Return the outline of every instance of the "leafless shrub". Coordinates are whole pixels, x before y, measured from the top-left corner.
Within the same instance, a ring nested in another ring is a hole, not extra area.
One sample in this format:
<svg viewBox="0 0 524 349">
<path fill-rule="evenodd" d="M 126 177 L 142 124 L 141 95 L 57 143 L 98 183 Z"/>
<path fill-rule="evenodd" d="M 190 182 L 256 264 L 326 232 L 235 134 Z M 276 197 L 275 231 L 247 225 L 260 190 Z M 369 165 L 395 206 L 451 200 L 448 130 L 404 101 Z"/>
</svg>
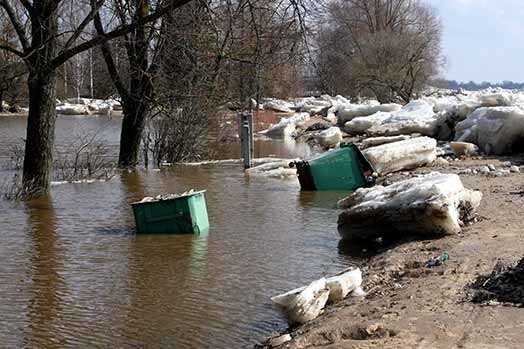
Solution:
<svg viewBox="0 0 524 349">
<path fill-rule="evenodd" d="M 39 192 L 39 188 L 31 183 L 24 185 L 22 180 L 22 176 L 17 171 L 12 178 L 7 178 L 4 182 L 0 184 L 0 192 L 4 200 L 13 201 L 21 201 L 36 196 Z"/>
<path fill-rule="evenodd" d="M 170 104 L 160 106 L 154 116 L 150 118 L 147 122 L 143 140 L 144 150 L 144 159 L 147 167 L 149 154 L 152 154 L 154 165 L 158 167 L 164 162 L 171 163 L 175 163 L 181 161 L 197 159 L 202 151 L 206 143 L 207 118 L 199 107 L 197 103 L 188 103 L 181 106 L 169 103 Z"/>
<path fill-rule="evenodd" d="M 76 137 L 75 141 L 57 151 L 54 163 L 54 179 L 60 181 L 66 181 L 70 182 L 75 181 L 92 179 L 101 180 L 109 180 L 115 175 L 114 171 L 115 165 L 108 146 L 102 142 L 97 140 L 98 132 L 93 135 L 85 135 Z"/>
<path fill-rule="evenodd" d="M 7 169 L 12 170 L 18 171 L 22 169 L 23 165 L 24 149 L 23 142 L 18 142 L 12 144 L 8 146 L 9 159 L 7 165 Z"/>
</svg>

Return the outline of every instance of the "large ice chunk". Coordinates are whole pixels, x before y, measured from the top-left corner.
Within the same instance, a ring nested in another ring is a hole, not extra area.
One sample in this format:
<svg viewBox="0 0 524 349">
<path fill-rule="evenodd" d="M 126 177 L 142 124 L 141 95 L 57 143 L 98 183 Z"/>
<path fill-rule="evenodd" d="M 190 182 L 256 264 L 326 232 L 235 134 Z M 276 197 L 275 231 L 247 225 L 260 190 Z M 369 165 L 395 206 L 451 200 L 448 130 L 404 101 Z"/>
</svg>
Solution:
<svg viewBox="0 0 524 349">
<path fill-rule="evenodd" d="M 482 151 L 488 154 L 501 154 L 512 153 L 513 151 L 522 150 L 524 143 L 524 110 L 520 107 L 497 107 L 493 108 L 479 108 L 474 112 L 465 120 L 456 124 L 456 140 L 460 142 L 468 142 L 476 144 Z"/>
<path fill-rule="evenodd" d="M 371 101 L 365 104 L 352 104 L 344 105 L 338 108 L 337 112 L 338 122 L 342 125 L 347 122 L 357 117 L 363 117 L 367 116 L 372 115 L 378 112 L 394 112 L 399 110 L 403 107 L 398 104 L 381 104 L 376 101 Z"/>
<path fill-rule="evenodd" d="M 391 114 L 389 118 L 385 119 L 383 123 L 379 125 L 373 126 L 367 131 L 371 134 L 380 135 L 394 135 L 418 133 L 429 136 L 432 136 L 438 132 L 439 120 L 438 114 L 434 113 L 433 108 L 430 104 L 422 100 L 414 100 L 403 107 L 400 111 Z"/>
<path fill-rule="evenodd" d="M 297 123 L 304 121 L 310 118 L 309 113 L 297 113 L 292 116 L 288 118 L 281 119 L 279 123 L 274 125 L 268 129 L 259 133 L 272 138 L 284 138 L 289 137 L 295 132 Z"/>
<path fill-rule="evenodd" d="M 400 236 L 408 234 L 454 234 L 460 232 L 463 222 L 470 220 L 474 212 L 479 205 L 482 197 L 481 192 L 465 189 L 459 177 L 454 174 L 431 173 L 427 175 L 414 178 L 395 183 L 386 187 L 380 186 L 359 189 L 348 197 L 339 202 L 339 206 L 346 209 L 338 218 L 338 229 L 341 236 L 346 239 L 369 239 L 390 234 Z"/>
<path fill-rule="evenodd" d="M 358 268 L 350 268 L 339 273 L 332 277 L 324 278 L 314 281 L 308 286 L 295 289 L 280 295 L 271 298 L 272 302 L 285 313 L 290 323 L 297 323 L 301 324 L 314 319 L 320 315 L 327 302 L 335 303 L 344 299 L 348 294 L 352 293 L 356 296 L 362 296 L 366 293 L 361 289 L 362 281 L 362 271 Z"/>
<path fill-rule="evenodd" d="M 373 137 L 365 138 L 362 142 L 362 148 L 367 148 L 381 145 L 400 141 L 406 140 L 411 138 L 411 136 L 405 135 L 397 135 L 399 136 L 394 136 L 386 137 L 388 136 Z"/>
<path fill-rule="evenodd" d="M 289 164 L 298 159 L 276 159 L 270 162 L 264 163 L 246 170 L 246 174 L 254 176 L 261 176 L 275 178 L 289 178 L 296 177 L 296 168 L 290 168 Z"/>
<path fill-rule="evenodd" d="M 322 278 L 311 283 L 311 284 L 304 288 L 293 290 L 281 295 L 270 298 L 278 307 L 282 309 L 287 316 L 290 323 L 294 324 L 295 323 L 302 324 L 314 319 L 320 315 L 328 300 L 329 294 L 329 289 L 327 288 L 326 279 Z"/>
<path fill-rule="evenodd" d="M 273 110 L 277 112 L 287 113 L 291 113 L 293 112 L 294 104 L 283 100 L 273 99 L 271 99 L 266 101 L 263 105 L 264 105 L 264 109 L 268 109 Z"/>
<path fill-rule="evenodd" d="M 335 303 L 340 301 L 344 299 L 349 293 L 354 291 L 361 286 L 362 282 L 362 273 L 359 268 L 355 268 L 348 271 L 345 271 L 327 279 L 326 278 L 326 283 L 329 290 L 329 296 L 328 301 L 331 303 Z"/>
<path fill-rule="evenodd" d="M 314 137 L 317 142 L 324 148 L 331 148 L 337 146 L 342 140 L 343 135 L 341 131 L 338 127 L 334 126 L 317 133 Z"/>
<path fill-rule="evenodd" d="M 88 106 L 83 104 L 74 104 L 64 103 L 64 104 L 56 106 L 56 112 L 57 114 L 68 115 L 89 115 L 90 113 Z"/>
<path fill-rule="evenodd" d="M 373 166 L 376 171 L 382 175 L 393 172 L 406 169 L 410 169 L 422 166 L 432 162 L 436 159 L 437 142 L 435 139 L 427 137 L 418 137 L 368 148 L 362 151 L 364 155 Z"/>
<path fill-rule="evenodd" d="M 406 134 L 418 133 L 429 136 L 433 136 L 439 133 L 439 129 L 445 122 L 445 115 L 437 114 L 433 111 L 433 107 L 427 102 L 423 100 L 413 100 L 397 112 L 384 112 L 376 113 L 366 117 L 358 117 L 353 119 L 345 124 L 345 131 L 352 133 L 366 133 L 378 136 L 392 136 Z"/>
</svg>

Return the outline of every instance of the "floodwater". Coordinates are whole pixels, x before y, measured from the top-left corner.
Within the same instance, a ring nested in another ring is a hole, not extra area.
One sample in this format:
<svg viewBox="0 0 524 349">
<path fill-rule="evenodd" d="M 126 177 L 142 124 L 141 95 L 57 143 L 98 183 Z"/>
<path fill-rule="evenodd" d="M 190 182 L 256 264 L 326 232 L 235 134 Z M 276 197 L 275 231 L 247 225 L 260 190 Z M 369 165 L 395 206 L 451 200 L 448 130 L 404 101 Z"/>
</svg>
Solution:
<svg viewBox="0 0 524 349">
<path fill-rule="evenodd" d="M 352 263 L 350 258 L 339 253 L 336 226 L 338 212 L 333 206 L 344 193 L 300 193 L 297 179 L 246 178 L 239 163 L 200 166 L 178 166 L 156 170 L 141 170 L 120 175 L 107 182 L 55 185 L 49 198 L 27 202 L 0 201 L 1 242 L 0 247 L 0 342 L 3 347 L 36 347 L 40 348 L 91 347 L 248 348 L 274 331 L 287 328 L 286 322 L 271 305 L 270 297 L 344 268 Z M 191 188 L 205 189 L 211 228 L 207 236 L 135 235 L 133 215 L 129 204 L 146 196 L 169 192 L 180 192 Z M 57 122 L 57 145 L 65 144 L 78 132 L 103 130 L 101 137 L 107 144 L 117 147 L 120 120 L 95 117 L 60 117 Z M 0 161 L 7 162 L 10 146 L 25 136 L 25 118 L 0 118 Z M 257 156 L 304 156 L 309 150 L 306 146 L 274 141 L 257 142 Z M 225 158 L 237 155 L 237 145 L 220 153 Z M 2 169 L 0 182 L 13 173 Z"/>
</svg>

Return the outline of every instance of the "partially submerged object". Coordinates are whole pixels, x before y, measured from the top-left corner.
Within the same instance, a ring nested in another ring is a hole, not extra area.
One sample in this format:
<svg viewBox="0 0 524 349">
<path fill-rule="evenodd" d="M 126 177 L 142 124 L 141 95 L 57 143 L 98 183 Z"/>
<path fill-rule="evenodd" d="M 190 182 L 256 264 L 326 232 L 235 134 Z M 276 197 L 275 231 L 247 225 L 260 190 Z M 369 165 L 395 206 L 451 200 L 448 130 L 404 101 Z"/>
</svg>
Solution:
<svg viewBox="0 0 524 349">
<path fill-rule="evenodd" d="M 275 138 L 282 138 L 291 137 L 294 132 L 295 132 L 297 123 L 307 120 L 310 117 L 308 113 L 298 113 L 288 118 L 281 119 L 279 123 L 274 125 L 268 129 L 260 132 L 260 133 L 268 137 Z"/>
<path fill-rule="evenodd" d="M 482 192 L 465 189 L 459 177 L 454 174 L 431 173 L 427 175 L 398 182 L 388 186 L 376 186 L 372 188 L 361 188 L 338 203 L 340 207 L 346 209 L 338 218 L 338 229 L 341 236 L 345 239 L 370 239 L 389 234 L 400 236 L 407 234 L 454 234 L 460 232 L 463 224 L 471 220 L 476 209 L 480 204 Z"/>
<path fill-rule="evenodd" d="M 362 274 L 359 268 L 346 270 L 330 278 L 322 278 L 313 282 L 305 287 L 298 288 L 277 296 L 271 298 L 272 302 L 285 313 L 290 323 L 295 324 L 302 324 L 312 320 L 319 316 L 328 302 L 337 302 L 345 298 L 349 293 L 353 292 L 360 296 L 364 294 L 361 288 L 362 280 Z"/>
<path fill-rule="evenodd" d="M 342 144 L 340 148 L 332 150 L 307 160 L 296 161 L 292 164 L 296 167 L 301 189 L 305 191 L 326 190 L 353 190 L 373 183 L 373 168 L 360 151 L 356 145 L 352 144 Z"/>
<path fill-rule="evenodd" d="M 427 137 L 419 137 L 381 145 L 365 149 L 362 152 L 371 164 L 378 174 L 382 175 L 400 170 L 411 169 L 418 167 L 423 166 L 432 162 L 436 159 L 437 142 L 435 139 Z"/>
<path fill-rule="evenodd" d="M 254 176 L 261 176 L 275 178 L 285 178 L 296 177 L 297 172 L 295 168 L 290 168 L 290 162 L 295 160 L 280 159 L 276 159 L 272 162 L 263 163 L 257 166 L 245 170 L 246 174 Z"/>
<path fill-rule="evenodd" d="M 181 194 L 165 194 L 154 197 L 147 197 L 138 202 L 132 204 L 137 230 L 138 233 L 179 234 L 197 234 L 206 233 L 209 228 L 209 224 L 205 199 L 205 190 L 199 191 L 190 190 Z"/>
</svg>

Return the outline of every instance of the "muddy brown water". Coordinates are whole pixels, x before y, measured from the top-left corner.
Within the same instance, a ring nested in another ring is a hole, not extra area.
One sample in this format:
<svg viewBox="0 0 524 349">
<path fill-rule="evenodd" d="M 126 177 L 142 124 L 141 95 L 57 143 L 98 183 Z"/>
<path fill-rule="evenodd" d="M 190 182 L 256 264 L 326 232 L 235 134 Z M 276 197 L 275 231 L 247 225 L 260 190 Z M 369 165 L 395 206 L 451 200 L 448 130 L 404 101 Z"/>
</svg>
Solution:
<svg viewBox="0 0 524 349">
<path fill-rule="evenodd" d="M 185 166 L 125 173 L 107 182 L 55 185 L 49 198 L 27 202 L 0 201 L 1 242 L 0 247 L 0 341 L 3 347 L 28 347 L 51 348 L 74 347 L 137 347 L 230 348 L 250 347 L 273 331 L 286 328 L 286 322 L 271 306 L 270 297 L 346 267 L 353 262 L 338 252 L 337 215 L 335 203 L 344 193 L 300 193 L 297 179 L 246 178 L 239 164 L 219 164 L 194 167 Z M 183 191 L 190 188 L 205 189 L 211 229 L 207 236 L 136 235 L 130 203 L 148 195 Z M 100 138 L 117 149 L 120 120 L 97 117 L 60 117 L 57 122 L 57 145 L 65 144 L 78 132 L 104 130 Z M 6 165 L 10 146 L 24 137 L 26 119 L 20 118 L 0 118 L 0 183 L 13 174 Z M 310 150 L 303 145 L 273 141 L 257 143 L 257 156 L 305 156 Z M 220 155 L 227 158 L 238 154 L 237 144 L 221 151 Z"/>
</svg>

